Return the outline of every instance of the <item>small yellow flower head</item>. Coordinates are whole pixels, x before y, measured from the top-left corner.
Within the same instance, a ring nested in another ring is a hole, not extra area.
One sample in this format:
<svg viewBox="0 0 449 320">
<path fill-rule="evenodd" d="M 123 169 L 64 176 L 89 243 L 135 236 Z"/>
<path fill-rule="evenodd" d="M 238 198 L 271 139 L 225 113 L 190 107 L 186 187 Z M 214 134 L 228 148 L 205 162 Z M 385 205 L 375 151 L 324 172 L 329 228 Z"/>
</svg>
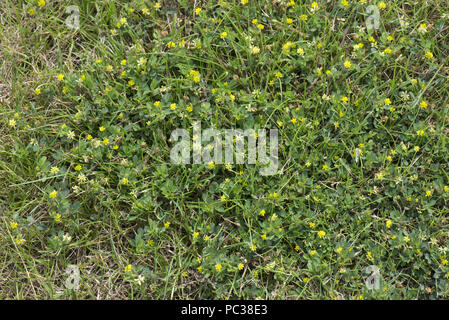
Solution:
<svg viewBox="0 0 449 320">
<path fill-rule="evenodd" d="M 386 222 L 386 227 L 389 228 L 391 227 L 392 223 L 392 221 L 388 219 Z"/>
<path fill-rule="evenodd" d="M 449 186 L 444 186 L 444 190 L 445 192 L 449 192 Z"/>
<path fill-rule="evenodd" d="M 155 101 L 154 104 L 154 106 L 158 107 L 160 105 L 160 101 Z"/>
<path fill-rule="evenodd" d="M 257 47 L 253 47 L 251 52 L 253 53 L 251 54 L 258 54 L 260 51 L 261 50 Z"/>
<path fill-rule="evenodd" d="M 267 236 L 266 234 L 262 234 L 261 237 L 263 240 L 266 240 Z"/>
<path fill-rule="evenodd" d="M 125 59 L 124 59 L 121 61 L 121 65 L 124 66 L 127 64 L 127 60 Z"/>
<path fill-rule="evenodd" d="M 428 103 L 425 101 L 421 101 L 420 106 L 420 107 L 425 109 L 426 108 L 428 107 Z"/>
<path fill-rule="evenodd" d="M 220 38 L 222 39 L 226 38 L 228 34 L 226 33 L 228 32 L 223 32 L 220 34 Z"/>
<path fill-rule="evenodd" d="M 177 103 L 173 103 L 170 105 L 170 109 L 173 110 L 175 110 L 177 105 L 175 104 Z"/>
<path fill-rule="evenodd" d="M 264 28 L 265 27 L 261 24 L 258 24 L 257 27 L 259 30 L 263 30 Z"/>
<path fill-rule="evenodd" d="M 54 219 L 56 222 L 60 222 L 61 220 L 61 214 L 58 213 L 54 218 Z"/>
<path fill-rule="evenodd" d="M 36 12 L 34 8 L 30 8 L 28 11 L 28 14 L 31 16 L 35 15 Z"/>
<path fill-rule="evenodd" d="M 348 69 L 352 66 L 351 62 L 348 60 L 347 59 L 344 63 L 344 67 Z"/>
<path fill-rule="evenodd" d="M 37 2 L 39 7 L 42 7 L 46 5 L 44 4 L 46 4 L 44 0 L 38 0 L 38 2 Z"/>
<path fill-rule="evenodd" d="M 384 101 L 385 105 L 388 105 L 386 106 L 391 105 L 391 100 L 388 98 L 387 97 Z"/>
<path fill-rule="evenodd" d="M 197 238 L 199 236 L 199 232 L 194 232 L 193 234 L 193 238 Z"/>
<path fill-rule="evenodd" d="M 124 179 L 123 177 L 121 181 L 123 185 L 127 185 L 129 182 L 129 181 L 125 176 Z"/>
<path fill-rule="evenodd" d="M 312 256 L 318 253 L 317 252 L 316 250 L 311 250 L 310 252 L 310 256 L 311 254 Z"/>
<path fill-rule="evenodd" d="M 103 141 L 104 144 L 107 145 L 110 143 L 109 139 L 107 138 L 106 137 Z"/>
<path fill-rule="evenodd" d="M 306 14 L 302 14 L 300 17 L 301 20 L 303 21 L 307 21 L 308 17 Z"/>
<path fill-rule="evenodd" d="M 383 10 L 384 9 L 387 7 L 386 3 L 383 1 L 379 3 L 378 6 L 379 8 Z"/>
<path fill-rule="evenodd" d="M 419 29 L 418 27 L 418 32 L 422 33 L 426 33 L 427 31 L 427 25 L 425 24 L 420 24 Z"/>
<path fill-rule="evenodd" d="M 216 263 L 215 268 L 217 271 L 221 271 L 222 269 L 222 265 L 221 264 L 217 264 Z"/>
<path fill-rule="evenodd" d="M 341 3 L 343 6 L 348 6 L 349 4 L 350 3 L 346 0 L 342 0 Z"/>
<path fill-rule="evenodd" d="M 287 18 L 286 21 L 287 24 L 289 24 L 293 23 L 293 19 L 289 18 Z"/>
<path fill-rule="evenodd" d="M 132 269 L 132 265 L 130 264 L 128 264 L 124 269 L 126 273 L 130 273 Z"/>
<path fill-rule="evenodd" d="M 8 126 L 15 127 L 16 125 L 16 120 L 12 119 L 10 119 L 8 123 L 10 125 Z"/>
<path fill-rule="evenodd" d="M 57 174 L 59 172 L 59 168 L 57 167 L 52 167 L 50 171 L 52 174 Z"/>
<path fill-rule="evenodd" d="M 317 233 L 320 238 L 323 238 L 326 234 L 326 232 L 321 230 L 319 231 L 317 232 L 319 233 Z"/>
<path fill-rule="evenodd" d="M 16 229 L 18 227 L 18 223 L 16 222 L 11 222 L 10 225 L 11 229 Z"/>
<path fill-rule="evenodd" d="M 250 249 L 251 251 L 255 251 L 257 248 L 258 247 L 254 244 L 252 244 L 251 246 L 250 244 Z"/>
<path fill-rule="evenodd" d="M 343 247 L 338 247 L 336 250 L 337 253 L 341 253 L 343 249 L 341 248 Z"/>
<path fill-rule="evenodd" d="M 429 51 L 427 51 L 425 55 L 427 57 L 425 58 L 432 59 L 433 57 L 433 53 Z"/>
<path fill-rule="evenodd" d="M 169 227 L 171 223 L 168 221 L 163 225 L 167 228 Z"/>
<path fill-rule="evenodd" d="M 58 74 L 57 79 L 59 80 L 57 81 L 62 81 L 64 79 L 64 75 L 62 74 Z"/>
<path fill-rule="evenodd" d="M 319 7 L 317 2 L 313 2 L 311 5 L 311 8 L 315 10 L 319 8 L 317 7 Z"/>
<path fill-rule="evenodd" d="M 199 15 L 202 10 L 202 8 L 196 8 L 195 10 L 195 14 Z"/>
<path fill-rule="evenodd" d="M 53 198 L 52 199 L 56 198 L 56 197 L 58 193 L 57 191 L 53 191 L 49 194 L 49 198 Z"/>
<path fill-rule="evenodd" d="M 76 171 L 78 171 L 82 170 L 82 166 L 78 164 L 75 168 Z"/>
<path fill-rule="evenodd" d="M 36 88 L 35 90 L 35 94 L 38 95 L 42 94 L 41 93 L 41 89 L 40 88 Z"/>
<path fill-rule="evenodd" d="M 245 267 L 244 266 L 241 262 L 240 264 L 238 264 L 237 268 L 239 269 L 237 270 L 241 270 Z"/>
<path fill-rule="evenodd" d="M 214 168 L 215 166 L 214 161 L 210 161 L 208 164 L 209 169 L 210 168 Z"/>
</svg>

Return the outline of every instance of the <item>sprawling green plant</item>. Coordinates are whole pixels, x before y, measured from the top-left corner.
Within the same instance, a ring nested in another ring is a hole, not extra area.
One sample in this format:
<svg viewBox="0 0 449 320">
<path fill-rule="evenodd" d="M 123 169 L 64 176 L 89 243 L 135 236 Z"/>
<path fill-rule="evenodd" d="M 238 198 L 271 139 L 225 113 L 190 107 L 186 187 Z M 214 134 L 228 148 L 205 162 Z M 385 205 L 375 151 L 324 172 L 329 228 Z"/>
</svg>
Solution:
<svg viewBox="0 0 449 320">
<path fill-rule="evenodd" d="M 0 5 L 2 74 L 0 117 L 0 298 L 98 298 L 295 299 L 448 298 L 448 206 L 449 202 L 448 135 L 449 51 L 447 1 L 376 1 L 360 0 L 326 1 L 146 1 L 142 0 L 72 1 L 77 10 L 68 11 L 66 1 L 9 0 Z M 191 131 L 195 121 L 201 121 L 203 128 L 279 129 L 279 173 L 262 177 L 259 164 L 172 164 L 170 133 L 179 127 Z M 80 285 L 76 290 L 67 288 L 65 269 L 71 264 L 80 269 Z M 378 266 L 381 286 L 374 291 L 364 282 L 370 275 L 368 266 Z"/>
</svg>

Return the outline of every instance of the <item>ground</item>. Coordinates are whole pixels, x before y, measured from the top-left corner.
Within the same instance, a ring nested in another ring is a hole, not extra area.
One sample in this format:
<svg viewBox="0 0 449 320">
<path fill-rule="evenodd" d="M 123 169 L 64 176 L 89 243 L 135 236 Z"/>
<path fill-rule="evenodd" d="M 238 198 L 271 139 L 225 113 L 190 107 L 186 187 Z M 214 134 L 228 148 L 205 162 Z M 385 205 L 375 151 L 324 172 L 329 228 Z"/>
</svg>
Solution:
<svg viewBox="0 0 449 320">
<path fill-rule="evenodd" d="M 449 298 L 448 231 L 449 177 L 448 173 L 449 3 L 445 0 L 424 1 L 316 0 L 239 1 L 51 0 L 3 0 L 0 4 L 0 299 L 430 299 Z M 169 136 L 177 127 L 192 133 L 193 122 L 200 121 L 203 129 L 276 129 L 279 133 L 279 170 L 273 175 L 260 175 L 261 163 L 225 164 L 210 162 L 198 164 L 174 164 L 169 155 L 175 143 Z"/>
</svg>

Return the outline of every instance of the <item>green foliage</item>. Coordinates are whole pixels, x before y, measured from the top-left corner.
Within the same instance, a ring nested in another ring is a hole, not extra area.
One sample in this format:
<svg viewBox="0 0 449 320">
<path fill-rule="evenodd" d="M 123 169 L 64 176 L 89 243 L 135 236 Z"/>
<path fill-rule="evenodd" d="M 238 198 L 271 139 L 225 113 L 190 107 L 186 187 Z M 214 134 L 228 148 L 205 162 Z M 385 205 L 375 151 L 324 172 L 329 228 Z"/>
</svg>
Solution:
<svg viewBox="0 0 449 320">
<path fill-rule="evenodd" d="M 49 0 L 40 8 L 37 1 L 20 1 L 0 6 L 4 23 L 1 53 L 6 62 L 1 70 L 10 80 L 9 94 L 1 108 L 0 145 L 0 253 L 1 261 L 0 297 L 169 299 L 174 298 L 220 299 L 242 298 L 291 299 L 448 299 L 448 206 L 449 202 L 448 149 L 448 1 L 418 1 L 412 6 L 396 0 L 382 2 L 364 1 L 317 1 L 317 9 L 308 1 L 139 1 L 73 1 L 80 7 L 81 28 L 76 31 L 66 28 L 65 3 Z M 194 121 L 201 121 L 203 128 L 278 129 L 280 133 L 279 174 L 261 177 L 258 165 L 177 165 L 170 163 L 171 132 L 178 127 L 191 131 Z M 64 288 L 65 269 L 70 263 L 80 267 L 82 287 L 76 292 Z M 381 290 L 367 290 L 365 268 L 377 264 L 381 275 Z M 380 30 L 366 30 L 368 5 L 380 7 Z M 6 32 L 8 26 L 21 25 L 15 35 Z"/>
</svg>

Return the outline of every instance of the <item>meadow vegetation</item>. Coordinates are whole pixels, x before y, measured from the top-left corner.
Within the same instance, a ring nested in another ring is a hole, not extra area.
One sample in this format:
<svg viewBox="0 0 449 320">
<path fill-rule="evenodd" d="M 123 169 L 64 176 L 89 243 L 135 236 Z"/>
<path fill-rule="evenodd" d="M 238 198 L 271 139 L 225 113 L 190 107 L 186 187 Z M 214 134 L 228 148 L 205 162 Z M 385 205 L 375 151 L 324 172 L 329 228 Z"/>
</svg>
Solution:
<svg viewBox="0 0 449 320">
<path fill-rule="evenodd" d="M 449 195 L 449 63 L 449 2 L 445 0 L 339 0 L 241 0 L 237 1 L 147 0 L 1 0 L 0 5 L 0 299 L 449 299 L 448 231 Z M 179 127 L 192 132 L 193 122 L 200 120 L 203 128 L 275 129 L 279 131 L 279 172 L 269 176 L 259 175 L 261 164 L 174 164 L 170 162 L 171 132 Z M 78 266 L 81 280 L 78 291 L 65 288 L 67 266 Z M 381 280 L 379 290 L 368 290 L 366 267 L 378 266 Z M 79 28 L 73 28 L 75 11 L 66 11 L 71 4 L 79 9 Z M 379 13 L 378 27 L 370 28 L 376 21 L 376 9 Z"/>
</svg>

